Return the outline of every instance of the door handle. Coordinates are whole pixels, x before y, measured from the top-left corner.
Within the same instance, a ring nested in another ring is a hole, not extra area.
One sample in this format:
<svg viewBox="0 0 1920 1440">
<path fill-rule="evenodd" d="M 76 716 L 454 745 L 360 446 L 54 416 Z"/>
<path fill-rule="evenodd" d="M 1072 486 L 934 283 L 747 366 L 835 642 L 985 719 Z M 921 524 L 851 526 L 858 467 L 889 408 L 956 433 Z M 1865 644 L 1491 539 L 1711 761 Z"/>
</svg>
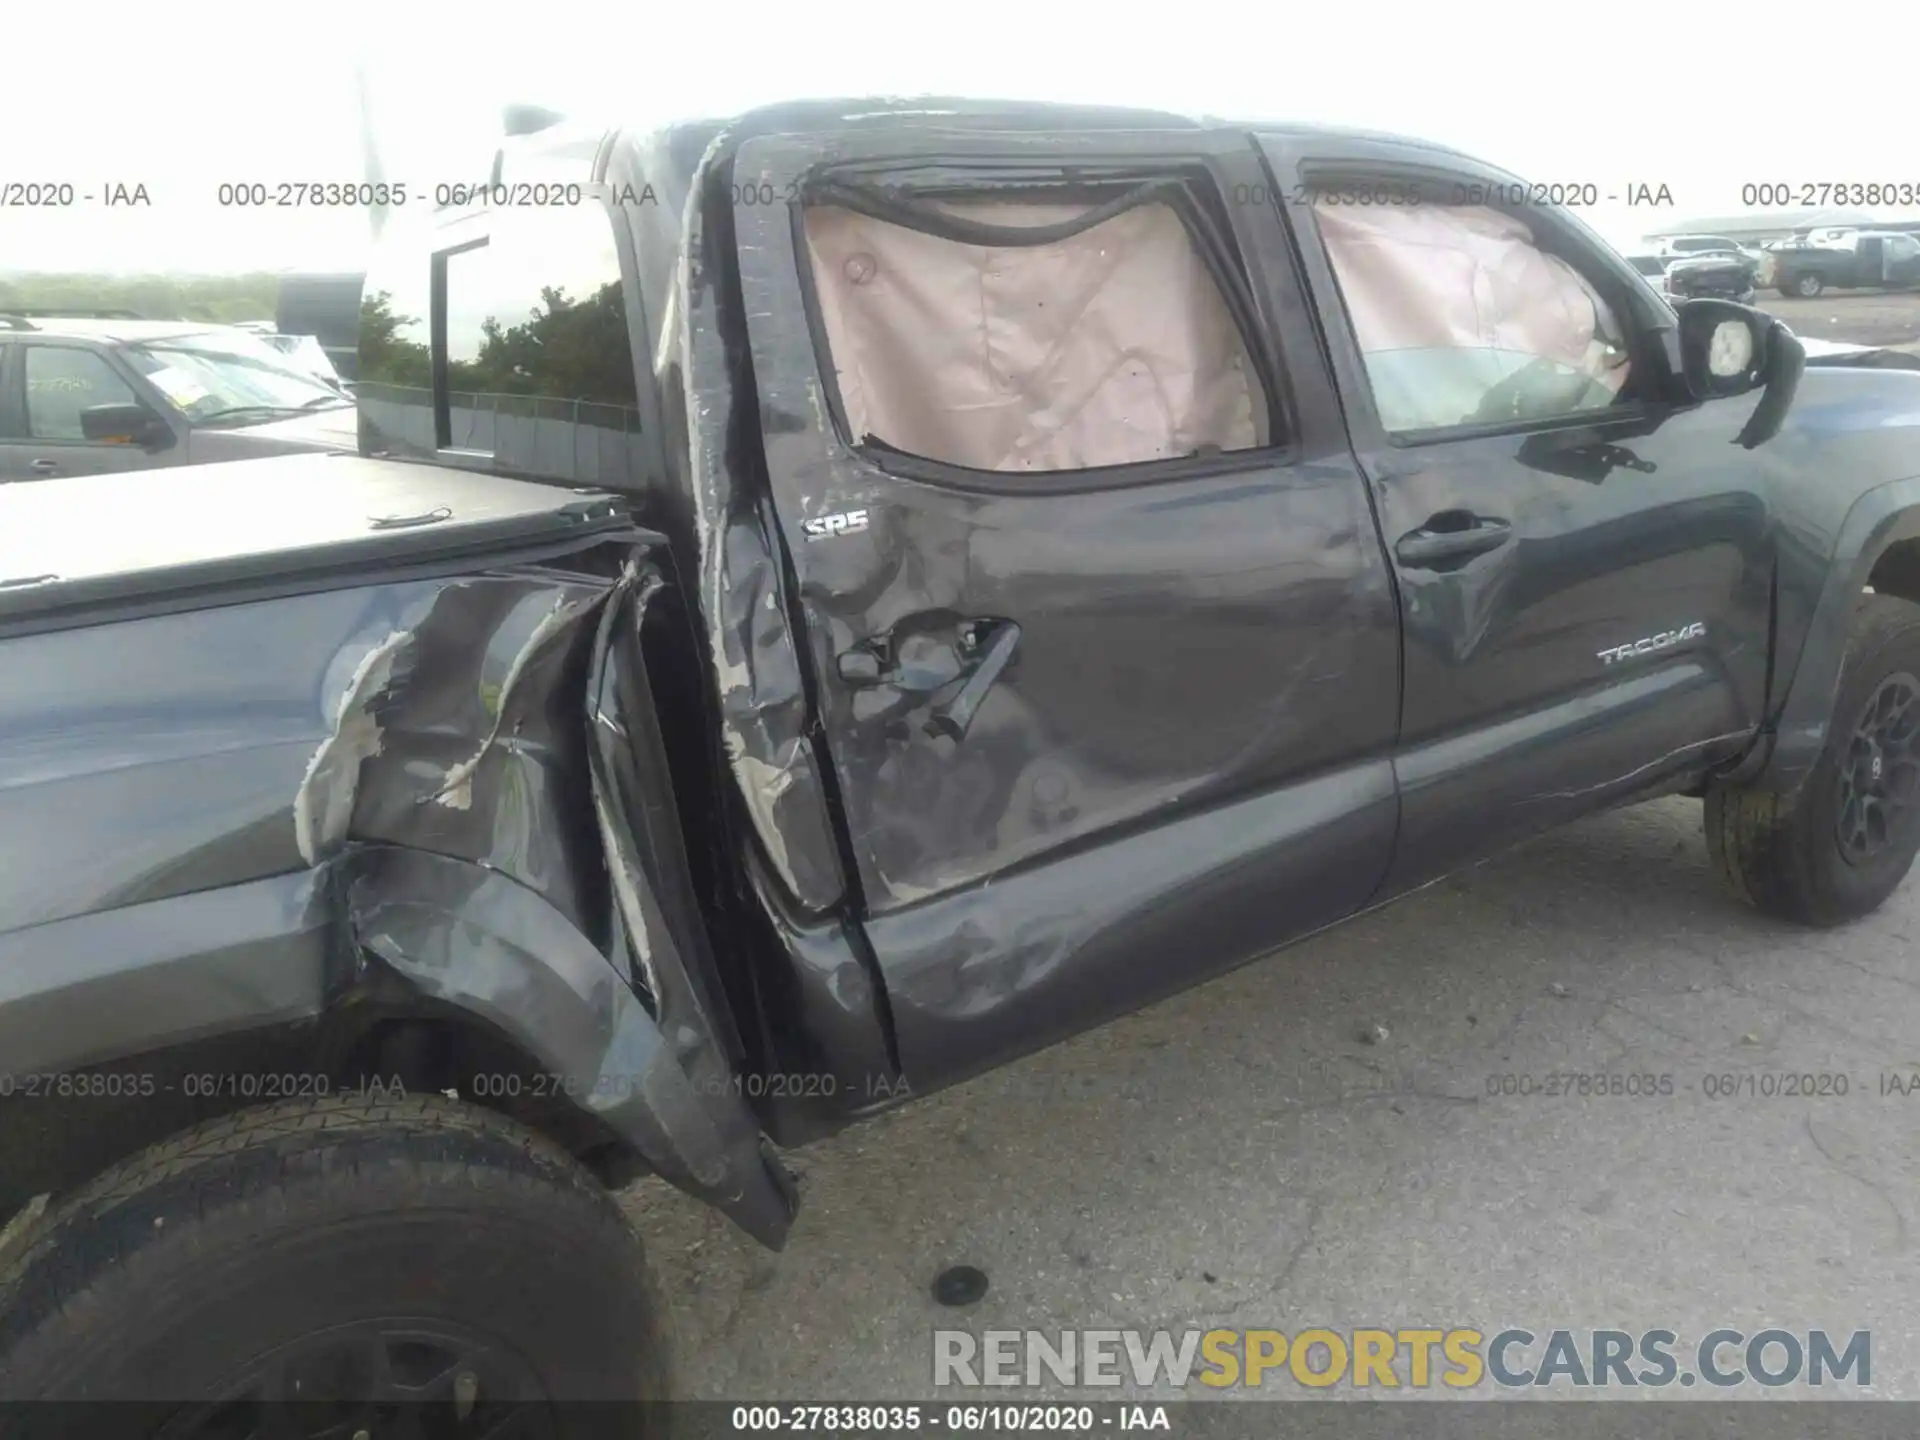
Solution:
<svg viewBox="0 0 1920 1440">
<path fill-rule="evenodd" d="M 960 740 L 969 729 L 982 701 L 1010 662 L 1019 643 L 1020 627 L 1010 620 L 978 619 L 954 624 L 951 618 L 929 629 L 874 636 L 835 657 L 838 676 L 853 692 L 854 718 L 864 721 L 888 721 L 932 700 L 924 729 L 931 735 Z"/>
<path fill-rule="evenodd" d="M 1407 568 L 1436 568 L 1452 561 L 1462 561 L 1497 549 L 1511 538 L 1511 524 L 1503 519 L 1479 516 L 1465 511 L 1446 511 L 1429 518 L 1425 525 L 1402 536 L 1395 546 L 1395 557 Z"/>
<path fill-rule="evenodd" d="M 38 475 L 56 475 L 59 470 L 59 465 L 56 460 L 45 458 L 32 460 L 29 464 L 29 469 Z"/>
<path fill-rule="evenodd" d="M 969 729 L 980 704 L 1013 657 L 1021 636 L 1020 626 L 1013 621 L 1002 621 L 994 625 L 983 647 L 975 641 L 978 657 L 966 679 L 954 696 L 933 706 L 926 727 L 929 733 L 960 741 Z"/>
</svg>

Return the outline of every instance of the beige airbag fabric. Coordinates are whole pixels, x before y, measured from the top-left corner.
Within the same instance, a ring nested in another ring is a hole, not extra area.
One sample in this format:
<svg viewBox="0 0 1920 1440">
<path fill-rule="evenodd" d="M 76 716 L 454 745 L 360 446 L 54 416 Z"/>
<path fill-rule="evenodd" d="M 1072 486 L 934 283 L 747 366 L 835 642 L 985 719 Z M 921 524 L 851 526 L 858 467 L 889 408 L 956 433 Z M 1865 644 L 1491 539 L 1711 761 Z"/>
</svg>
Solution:
<svg viewBox="0 0 1920 1440">
<path fill-rule="evenodd" d="M 1461 376 L 1460 368 L 1393 361 L 1398 351 L 1479 350 L 1490 352 L 1480 372 L 1488 387 L 1525 359 L 1548 359 L 1579 373 L 1610 395 L 1617 394 L 1629 376 L 1626 353 L 1612 344 L 1622 336 L 1605 302 L 1571 265 L 1539 248 L 1526 222 L 1493 208 L 1473 206 L 1358 207 L 1320 201 L 1314 209 L 1357 339 L 1378 392 L 1389 387 L 1407 388 L 1425 374 L 1436 379 L 1434 392 L 1391 396 L 1410 424 L 1457 422 L 1454 400 L 1441 401 L 1439 380 Z"/>
<path fill-rule="evenodd" d="M 961 243 L 826 204 L 806 209 L 805 230 L 826 334 L 851 434 L 941 462 L 991 471 L 1057 471 L 1126 464 L 1191 454 L 1207 446 L 1230 452 L 1266 444 L 1264 398 L 1238 328 L 1177 213 L 1165 203 L 1134 207 L 1070 238 L 1035 246 L 989 246 Z M 1086 212 L 1069 204 L 1006 201 L 944 203 L 948 214 L 999 226 L 1046 227 Z"/>
</svg>

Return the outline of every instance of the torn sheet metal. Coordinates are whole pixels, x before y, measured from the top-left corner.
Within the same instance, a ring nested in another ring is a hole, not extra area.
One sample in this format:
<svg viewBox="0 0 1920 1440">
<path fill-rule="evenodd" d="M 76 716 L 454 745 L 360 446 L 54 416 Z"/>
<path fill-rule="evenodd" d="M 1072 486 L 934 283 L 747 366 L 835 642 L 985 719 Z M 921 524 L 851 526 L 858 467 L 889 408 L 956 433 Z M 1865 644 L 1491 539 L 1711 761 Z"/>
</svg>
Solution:
<svg viewBox="0 0 1920 1440">
<path fill-rule="evenodd" d="M 834 835 L 796 631 L 787 606 L 788 579 L 774 520 L 753 466 L 738 457 L 757 451 L 758 406 L 738 313 L 720 292 L 730 282 L 732 234 L 710 227 L 698 198 L 732 142 L 717 125 L 673 134 L 653 148 L 618 156 L 608 181 L 652 185 L 661 202 L 630 217 L 649 333 L 642 353 L 652 355 L 663 408 L 661 463 L 677 473 L 657 490 L 650 518 L 671 536 L 674 553 L 689 559 L 682 581 L 689 597 L 703 660 L 712 678 L 714 713 L 731 795 L 788 894 L 809 912 L 824 912 L 842 901 L 847 884 Z"/>
<path fill-rule="evenodd" d="M 363 762 L 382 752 L 382 726 L 375 712 L 375 702 L 386 695 L 394 680 L 395 666 L 414 641 L 410 631 L 396 630 L 369 649 L 355 667 L 334 709 L 332 730 L 313 755 L 294 798 L 293 817 L 296 843 L 303 859 L 311 866 L 337 852 L 347 837 Z"/>
<path fill-rule="evenodd" d="M 381 642 L 345 689 L 338 723 L 296 800 L 296 813 L 351 818 L 344 830 L 314 831 L 323 838 L 406 845 L 488 864 L 546 896 L 598 944 L 609 940 L 605 892 L 590 809 L 577 680 L 569 682 L 593 644 L 596 617 L 614 588 L 613 577 L 529 573 L 470 577 L 443 584 L 405 635 Z"/>
<path fill-rule="evenodd" d="M 483 685 L 482 702 L 494 713 L 491 726 L 473 754 L 452 768 L 429 802 L 462 811 L 472 809 L 474 777 L 482 765 L 498 747 L 519 748 L 528 719 L 530 687 L 524 683 L 530 669 L 551 653 L 548 647 L 561 638 L 592 609 L 601 606 L 601 595 L 562 592 L 536 602 L 543 610 L 533 628 L 513 654 L 505 676 L 497 685 Z"/>
<path fill-rule="evenodd" d="M 501 874 L 451 858 L 390 847 L 366 847 L 349 859 L 348 920 L 358 944 L 425 995 L 476 1015 L 506 1034 L 539 1063 L 556 1088 L 633 1145 L 670 1182 L 721 1209 L 758 1240 L 778 1248 L 792 1220 L 792 1200 L 761 1152 L 758 1127 L 732 1089 L 699 1085 L 676 1059 L 672 1044 L 610 961 L 563 915 L 532 891 Z"/>
<path fill-rule="evenodd" d="M 600 616 L 587 692 L 591 732 L 589 763 L 595 819 L 620 919 L 640 985 L 677 1061 L 704 1087 L 726 1092 L 739 1046 L 723 999 L 713 988 L 716 970 L 707 933 L 692 892 L 671 771 L 658 730 L 654 698 L 642 660 L 638 639 L 647 606 L 662 586 L 660 576 L 650 568 L 631 569 Z"/>
</svg>

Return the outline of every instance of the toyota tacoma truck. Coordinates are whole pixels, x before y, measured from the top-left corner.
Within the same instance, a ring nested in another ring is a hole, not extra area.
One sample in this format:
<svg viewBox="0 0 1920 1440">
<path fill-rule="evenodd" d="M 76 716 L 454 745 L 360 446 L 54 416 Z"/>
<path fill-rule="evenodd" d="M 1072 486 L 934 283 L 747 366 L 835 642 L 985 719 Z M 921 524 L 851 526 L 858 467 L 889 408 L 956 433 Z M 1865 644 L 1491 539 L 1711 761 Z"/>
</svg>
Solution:
<svg viewBox="0 0 1920 1440">
<path fill-rule="evenodd" d="M 1847 236 L 1844 244 L 1783 246 L 1773 251 L 1772 282 L 1782 295 L 1805 298 L 1819 295 L 1829 287 L 1901 290 L 1920 288 L 1920 239 L 1908 233 L 1863 231 Z"/>
<path fill-rule="evenodd" d="M 1723 300 L 1668 304 L 1571 213 L 1504 202 L 1528 187 L 1462 154 L 1389 135 L 1046 106 L 881 100 L 787 105 L 654 133 L 555 133 L 384 242 L 367 278 L 357 394 L 359 451 L 0 488 L 0 1210 L 0 1398 L 137 1401 L 172 1435 L 241 1433 L 279 1399 L 442 1407 L 446 1433 L 492 1433 L 502 1407 L 670 1394 L 669 1322 L 612 1188 L 654 1174 L 778 1249 L 798 1213 L 786 1152 L 1367 912 L 1551 827 L 1654 796 L 1698 796 L 1712 858 L 1740 898 L 1789 924 L 1836 926 L 1875 909 L 1906 877 L 1920 839 L 1920 376 L 1808 358 L 1781 323 Z M 543 1410 L 553 1434 L 588 1412 Z"/>
</svg>

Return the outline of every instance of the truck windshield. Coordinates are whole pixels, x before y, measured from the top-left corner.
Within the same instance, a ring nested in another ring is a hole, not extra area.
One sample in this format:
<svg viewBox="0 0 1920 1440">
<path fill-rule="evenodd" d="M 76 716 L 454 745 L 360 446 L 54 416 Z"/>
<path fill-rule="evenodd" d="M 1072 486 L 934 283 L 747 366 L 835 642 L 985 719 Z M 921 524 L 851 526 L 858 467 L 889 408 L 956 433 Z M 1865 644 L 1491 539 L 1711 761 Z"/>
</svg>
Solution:
<svg viewBox="0 0 1920 1440">
<path fill-rule="evenodd" d="M 353 400 L 310 372 L 297 361 L 243 331 L 196 333 L 127 347 L 129 361 L 193 422 L 246 423 L 351 404 Z"/>
</svg>

